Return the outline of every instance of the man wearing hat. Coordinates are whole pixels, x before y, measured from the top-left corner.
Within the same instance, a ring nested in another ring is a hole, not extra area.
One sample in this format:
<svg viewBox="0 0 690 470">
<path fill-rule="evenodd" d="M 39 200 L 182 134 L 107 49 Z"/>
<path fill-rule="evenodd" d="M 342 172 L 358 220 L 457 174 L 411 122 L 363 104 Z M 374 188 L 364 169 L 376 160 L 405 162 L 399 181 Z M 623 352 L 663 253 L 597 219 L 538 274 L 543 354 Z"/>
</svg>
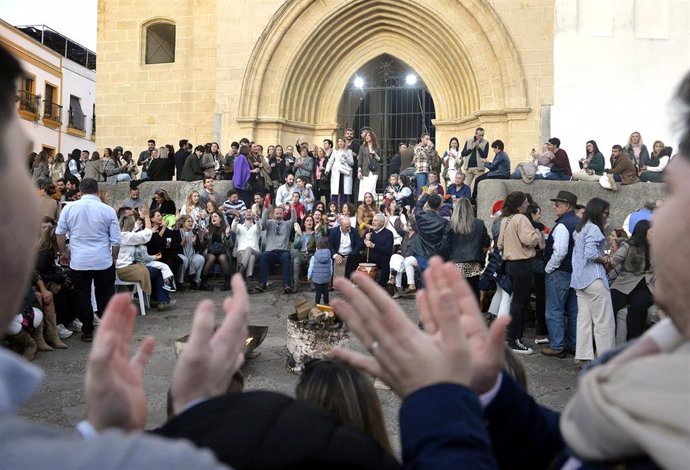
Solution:
<svg viewBox="0 0 690 470">
<path fill-rule="evenodd" d="M 575 291 L 570 288 L 570 283 L 572 271 L 572 258 L 574 243 L 573 233 L 581 219 L 574 213 L 577 203 L 577 196 L 567 191 L 559 191 L 556 198 L 551 199 L 554 203 L 554 211 L 556 216 L 555 225 L 547 239 L 544 255 L 546 283 L 546 320 L 551 345 L 541 350 L 541 354 L 565 359 L 566 351 L 575 351 L 578 306 Z"/>
</svg>

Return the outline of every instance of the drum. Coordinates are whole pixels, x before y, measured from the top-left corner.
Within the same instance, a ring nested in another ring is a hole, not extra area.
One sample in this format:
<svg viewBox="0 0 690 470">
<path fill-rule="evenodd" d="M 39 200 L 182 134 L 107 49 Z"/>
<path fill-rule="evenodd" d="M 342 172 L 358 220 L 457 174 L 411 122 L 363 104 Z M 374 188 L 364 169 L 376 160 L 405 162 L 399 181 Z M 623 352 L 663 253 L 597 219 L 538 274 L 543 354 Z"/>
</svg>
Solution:
<svg viewBox="0 0 690 470">
<path fill-rule="evenodd" d="M 379 273 L 379 269 L 375 263 L 359 263 L 357 270 L 359 272 L 365 273 L 373 279 L 376 280 Z"/>
</svg>

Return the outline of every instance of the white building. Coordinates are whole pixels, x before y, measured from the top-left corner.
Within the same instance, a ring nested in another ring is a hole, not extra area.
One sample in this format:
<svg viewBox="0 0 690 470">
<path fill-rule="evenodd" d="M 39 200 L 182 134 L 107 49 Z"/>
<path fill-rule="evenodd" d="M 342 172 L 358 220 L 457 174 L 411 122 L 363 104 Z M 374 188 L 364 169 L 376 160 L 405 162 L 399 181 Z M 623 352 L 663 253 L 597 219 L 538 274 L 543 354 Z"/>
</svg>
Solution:
<svg viewBox="0 0 690 470">
<path fill-rule="evenodd" d="M 61 153 L 66 157 L 74 148 L 91 152 L 95 150 L 95 54 L 45 26 L 30 26 L 14 27 L 0 19 L 0 43 L 18 58 L 24 71 L 24 76 L 17 85 L 18 91 L 17 107 L 21 123 L 30 142 L 26 154 L 47 150 L 54 154 Z"/>
<path fill-rule="evenodd" d="M 611 146 L 617 144 L 625 146 L 631 133 L 635 131 L 639 132 L 651 153 L 654 140 L 660 140 L 677 150 L 677 136 L 673 133 L 675 117 L 670 103 L 682 77 L 690 70 L 690 3 L 686 0 L 556 0 L 556 11 L 554 41 L 554 104 L 551 108 L 550 134 L 561 139 L 561 145 L 568 153 L 574 166 L 585 154 L 585 142 L 593 139 L 607 158 L 611 153 Z M 550 133 L 547 126 L 543 133 Z"/>
</svg>

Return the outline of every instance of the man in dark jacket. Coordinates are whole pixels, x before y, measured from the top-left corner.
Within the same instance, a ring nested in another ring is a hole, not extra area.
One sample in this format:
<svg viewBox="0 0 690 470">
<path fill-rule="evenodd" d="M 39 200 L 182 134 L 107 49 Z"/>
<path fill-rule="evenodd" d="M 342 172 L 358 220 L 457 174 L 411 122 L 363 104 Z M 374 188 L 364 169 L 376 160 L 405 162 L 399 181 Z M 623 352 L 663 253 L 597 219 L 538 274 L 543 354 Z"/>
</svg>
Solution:
<svg viewBox="0 0 690 470">
<path fill-rule="evenodd" d="M 390 162 L 388 170 L 388 175 L 395 174 L 399 174 L 401 169 L 401 155 L 403 151 L 407 149 L 407 144 L 402 141 L 399 145 L 399 152 L 393 156 Z"/>
<path fill-rule="evenodd" d="M 181 180 L 185 161 L 190 154 L 186 150 L 188 142 L 186 138 L 179 141 L 179 150 L 175 153 L 174 157 L 175 169 L 175 175 L 177 176 L 177 180 Z"/>
<path fill-rule="evenodd" d="M 343 217 L 339 226 L 333 228 L 329 233 L 328 239 L 329 247 L 333 261 L 334 269 L 334 277 L 341 277 L 345 275 L 345 269 L 347 258 L 359 244 L 359 238 L 357 230 L 352 229 L 349 217 Z"/>
<path fill-rule="evenodd" d="M 195 181 L 202 180 L 204 176 L 203 170 L 201 164 L 201 160 L 204 153 L 204 147 L 200 145 L 195 148 L 194 153 L 187 158 L 184 163 L 181 180 L 186 181 Z"/>
<path fill-rule="evenodd" d="M 390 259 L 393 253 L 393 235 L 391 231 L 385 228 L 385 216 L 381 213 L 376 213 L 372 220 L 373 230 L 365 235 L 359 242 L 347 259 L 345 275 L 349 277 L 351 273 L 355 271 L 360 263 L 375 263 L 380 270 L 379 285 L 386 287 L 390 273 Z"/>
<path fill-rule="evenodd" d="M 422 272 L 426 269 L 429 259 L 434 256 L 440 256 L 444 259 L 448 259 L 449 252 L 450 228 L 449 221 L 440 216 L 438 212 L 442 202 L 441 197 L 437 194 L 431 194 L 425 193 L 419 199 L 415 207 L 414 215 L 418 231 L 413 242 L 413 249 L 414 255 L 417 260 L 420 271 Z"/>
<path fill-rule="evenodd" d="M 509 179 L 511 174 L 511 164 L 509 156 L 505 151 L 504 144 L 501 140 L 496 140 L 490 145 L 495 154 L 493 161 L 489 162 L 485 159 L 483 159 L 483 164 L 485 169 L 489 170 L 488 172 L 476 178 L 473 191 L 472 198 L 473 201 L 477 202 L 478 187 L 480 182 L 486 179 Z"/>
</svg>

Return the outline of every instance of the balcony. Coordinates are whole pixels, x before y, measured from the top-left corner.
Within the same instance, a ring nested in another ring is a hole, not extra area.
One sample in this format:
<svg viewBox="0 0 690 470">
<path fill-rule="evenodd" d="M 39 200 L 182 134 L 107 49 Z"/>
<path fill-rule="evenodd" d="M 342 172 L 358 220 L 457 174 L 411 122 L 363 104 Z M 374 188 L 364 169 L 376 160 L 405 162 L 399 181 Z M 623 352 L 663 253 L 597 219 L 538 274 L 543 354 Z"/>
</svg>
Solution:
<svg viewBox="0 0 690 470">
<path fill-rule="evenodd" d="M 38 97 L 27 90 L 21 90 L 18 97 L 19 105 L 19 113 L 22 118 L 29 120 L 36 121 L 38 118 L 38 109 L 39 101 Z"/>
<path fill-rule="evenodd" d="M 44 105 L 43 122 L 47 127 L 56 128 L 60 127 L 62 124 L 62 115 L 63 107 L 53 102 L 44 99 Z"/>
<path fill-rule="evenodd" d="M 85 137 L 85 127 L 86 115 L 79 113 L 75 112 L 71 106 L 68 112 L 68 124 L 67 133 L 76 136 L 81 137 Z"/>
</svg>

